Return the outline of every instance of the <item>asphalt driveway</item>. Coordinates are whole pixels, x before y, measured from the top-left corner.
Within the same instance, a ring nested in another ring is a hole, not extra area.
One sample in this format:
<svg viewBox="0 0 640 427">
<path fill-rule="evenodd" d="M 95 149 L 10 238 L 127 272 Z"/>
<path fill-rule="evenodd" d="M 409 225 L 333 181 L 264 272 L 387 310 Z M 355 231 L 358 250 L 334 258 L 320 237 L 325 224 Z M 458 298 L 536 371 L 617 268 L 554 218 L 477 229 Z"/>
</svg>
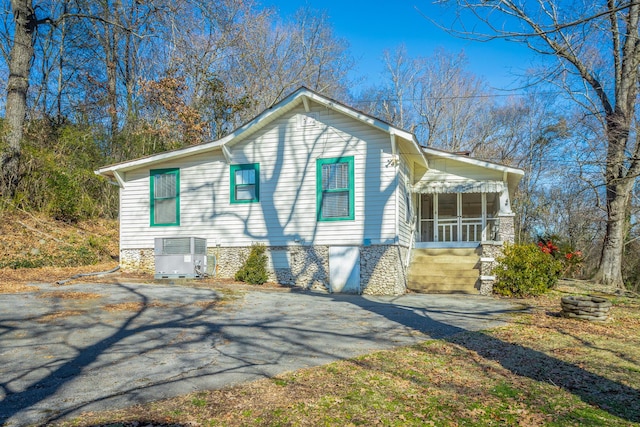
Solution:
<svg viewBox="0 0 640 427">
<path fill-rule="evenodd" d="M 216 290 L 173 285 L 121 284 L 77 284 L 64 286 L 42 285 L 34 292 L 0 295 L 0 424 L 19 426 L 56 420 L 85 411 L 125 406 L 201 390 L 218 388 L 305 367 L 313 366 L 378 350 L 420 342 L 430 338 L 442 338 L 467 330 L 482 330 L 497 326 L 509 319 L 506 314 L 521 308 L 507 301 L 477 296 L 411 294 L 398 297 L 368 297 L 305 292 L 259 291 L 242 291 L 231 296 Z"/>
</svg>

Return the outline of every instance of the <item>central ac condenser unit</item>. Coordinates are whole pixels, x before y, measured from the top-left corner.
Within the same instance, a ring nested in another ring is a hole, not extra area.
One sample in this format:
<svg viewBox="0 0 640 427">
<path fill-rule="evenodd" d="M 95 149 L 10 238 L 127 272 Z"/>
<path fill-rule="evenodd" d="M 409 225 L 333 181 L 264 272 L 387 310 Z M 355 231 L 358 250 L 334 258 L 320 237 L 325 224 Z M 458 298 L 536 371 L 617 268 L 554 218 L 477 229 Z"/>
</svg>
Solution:
<svg viewBox="0 0 640 427">
<path fill-rule="evenodd" d="M 154 239 L 155 271 L 155 279 L 172 278 L 192 278 L 203 277 L 207 270 L 207 250 L 206 239 L 194 237 L 165 237 Z"/>
</svg>

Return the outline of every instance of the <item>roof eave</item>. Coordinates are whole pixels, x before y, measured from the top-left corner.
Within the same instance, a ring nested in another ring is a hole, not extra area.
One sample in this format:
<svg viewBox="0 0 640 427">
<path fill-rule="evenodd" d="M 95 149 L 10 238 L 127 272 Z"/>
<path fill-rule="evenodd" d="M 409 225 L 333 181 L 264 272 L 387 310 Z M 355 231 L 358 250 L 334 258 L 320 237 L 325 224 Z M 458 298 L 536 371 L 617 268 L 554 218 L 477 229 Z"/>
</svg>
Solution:
<svg viewBox="0 0 640 427">
<path fill-rule="evenodd" d="M 302 87 L 279 102 L 264 111 L 253 119 L 238 128 L 220 140 L 167 152 L 157 154 L 146 157 L 111 165 L 98 169 L 95 173 L 112 179 L 114 171 L 124 172 L 166 161 L 177 159 L 230 145 L 244 137 L 261 129 L 279 115 L 293 108 L 300 103 L 307 105 L 309 100 L 342 113 L 355 119 L 388 133 L 409 141 L 415 153 L 419 155 L 426 166 L 427 160 L 414 135 L 411 133 L 395 127 L 385 122 L 325 97 L 305 87 Z"/>
<path fill-rule="evenodd" d="M 506 172 L 515 175 L 524 176 L 524 170 L 517 168 L 487 161 L 477 159 L 457 154 L 439 150 L 437 150 L 427 147 L 422 147 L 423 152 L 436 156 L 448 159 L 450 159 L 473 165 L 495 170 Z"/>
<path fill-rule="evenodd" d="M 169 160 L 172 160 L 201 153 L 202 152 L 222 148 L 222 140 L 221 140 L 171 151 L 160 153 L 137 159 L 120 163 L 110 165 L 100 168 L 95 171 L 96 174 L 107 177 L 113 177 L 113 171 L 124 172 L 142 167 Z"/>
</svg>

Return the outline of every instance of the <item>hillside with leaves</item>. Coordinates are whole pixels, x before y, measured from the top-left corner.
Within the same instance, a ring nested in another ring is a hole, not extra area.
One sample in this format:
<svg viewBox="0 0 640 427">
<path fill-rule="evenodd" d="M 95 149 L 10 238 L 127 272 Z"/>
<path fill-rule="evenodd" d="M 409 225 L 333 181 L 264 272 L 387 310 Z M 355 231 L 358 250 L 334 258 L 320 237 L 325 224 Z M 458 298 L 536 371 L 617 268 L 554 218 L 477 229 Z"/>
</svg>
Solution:
<svg viewBox="0 0 640 427">
<path fill-rule="evenodd" d="M 0 270 L 49 267 L 73 267 L 112 263 L 117 265 L 118 249 L 118 221 L 106 219 L 94 219 L 78 221 L 73 224 L 55 219 L 43 214 L 31 214 L 18 209 L 9 210 L 0 210 Z"/>
</svg>

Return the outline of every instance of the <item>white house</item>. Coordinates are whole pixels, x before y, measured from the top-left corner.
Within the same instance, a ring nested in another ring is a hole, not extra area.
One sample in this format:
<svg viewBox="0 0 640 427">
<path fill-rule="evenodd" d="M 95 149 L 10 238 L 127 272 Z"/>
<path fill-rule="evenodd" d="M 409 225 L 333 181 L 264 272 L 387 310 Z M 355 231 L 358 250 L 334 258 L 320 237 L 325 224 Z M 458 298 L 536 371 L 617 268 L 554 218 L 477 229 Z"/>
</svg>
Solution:
<svg viewBox="0 0 640 427">
<path fill-rule="evenodd" d="M 234 277 L 254 243 L 266 244 L 272 279 L 290 285 L 340 292 L 375 294 L 399 294 L 411 289 L 422 291 L 491 292 L 490 266 L 503 241 L 513 241 L 513 215 L 509 197 L 523 175 L 522 170 L 420 146 L 414 135 L 303 87 L 221 140 L 104 167 L 95 172 L 120 186 L 120 262 L 123 270 L 154 272 L 154 238 L 193 237 L 205 238 L 210 272 L 220 277 Z M 445 285 L 445 278 L 455 276 L 461 279 Z"/>
</svg>

